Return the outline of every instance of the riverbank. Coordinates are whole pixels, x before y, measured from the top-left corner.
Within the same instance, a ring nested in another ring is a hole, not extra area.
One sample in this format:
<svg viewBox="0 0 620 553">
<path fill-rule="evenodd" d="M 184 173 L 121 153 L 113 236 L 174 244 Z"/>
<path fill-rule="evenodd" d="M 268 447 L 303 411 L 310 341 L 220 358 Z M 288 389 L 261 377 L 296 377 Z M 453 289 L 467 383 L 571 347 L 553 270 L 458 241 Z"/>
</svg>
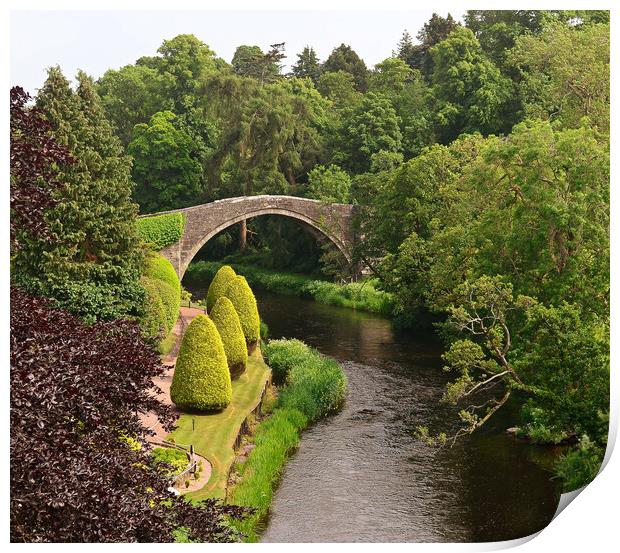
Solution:
<svg viewBox="0 0 620 553">
<path fill-rule="evenodd" d="M 273 340 L 267 344 L 265 353 L 273 371 L 274 379 L 285 384 L 281 387 L 271 416 L 258 426 L 248 455 L 241 458 L 239 463 L 232 469 L 236 471 L 236 482 L 228 492 L 228 503 L 251 507 L 255 510 L 251 516 L 233 525 L 246 535 L 245 541 L 254 542 L 258 540 L 268 517 L 274 492 L 278 485 L 282 469 L 289 457 L 298 447 L 302 431 L 311 424 L 339 410 L 344 403 L 347 383 L 346 377 L 337 361 L 322 355 L 298 340 Z"/>
<path fill-rule="evenodd" d="M 339 284 L 315 279 L 305 275 L 273 271 L 253 266 L 234 263 L 230 263 L 236 273 L 243 275 L 251 286 L 257 289 L 285 295 L 312 299 L 319 302 L 331 305 L 350 308 L 388 316 L 392 314 L 393 306 L 391 295 L 376 288 L 377 279 L 369 279 L 355 283 Z M 212 280 L 216 272 L 224 263 L 212 261 L 198 261 L 190 264 L 185 275 L 185 281 L 189 286 L 196 285 L 204 285 Z"/>
</svg>

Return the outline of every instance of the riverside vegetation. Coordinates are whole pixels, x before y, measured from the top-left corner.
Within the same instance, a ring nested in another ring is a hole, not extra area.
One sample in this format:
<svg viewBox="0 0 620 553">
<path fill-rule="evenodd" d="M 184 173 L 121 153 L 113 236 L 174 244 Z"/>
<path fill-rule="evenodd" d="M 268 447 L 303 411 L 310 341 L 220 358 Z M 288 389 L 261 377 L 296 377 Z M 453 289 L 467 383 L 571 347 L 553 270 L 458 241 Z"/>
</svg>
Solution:
<svg viewBox="0 0 620 553">
<path fill-rule="evenodd" d="M 231 267 L 245 277 L 250 285 L 258 289 L 280 294 L 311 298 L 322 303 L 388 315 L 392 313 L 392 303 L 390 294 L 377 289 L 378 282 L 375 278 L 361 282 L 340 284 L 314 279 L 306 275 L 287 273 L 254 266 L 232 263 Z M 220 268 L 225 266 L 223 262 L 209 261 L 198 261 L 193 263 L 188 267 L 185 278 L 189 284 L 211 281 Z"/>
<path fill-rule="evenodd" d="M 455 407 L 460 429 L 448 437 L 444 428 L 418 428 L 418 436 L 431 446 L 446 444 L 479 430 L 506 404 L 514 405 L 520 435 L 536 443 L 577 442 L 555 469 L 569 491 L 594 479 L 607 447 L 609 408 L 610 253 L 609 248 L 609 11 L 468 10 L 461 21 L 434 14 L 414 39 L 405 32 L 392 55 L 369 69 L 352 48 L 342 43 L 321 63 L 310 45 L 299 53 L 289 75 L 281 73 L 285 45 L 239 46 L 228 64 L 193 34 L 165 39 L 156 53 L 94 79 L 79 71 L 73 87 L 58 67 L 51 67 L 34 100 L 19 86 L 11 90 L 10 198 L 11 212 L 11 540 L 16 541 L 173 541 L 180 526 L 192 541 L 239 541 L 226 517 L 242 518 L 248 511 L 210 500 L 195 504 L 169 496 L 166 479 L 143 451 L 128 447 L 128 438 L 146 445 L 149 433 L 135 413 L 152 411 L 170 428 L 176 416 L 150 396 L 152 380 L 163 373 L 156 353 L 172 347 L 182 288 L 171 266 L 157 251 L 179 239 L 185 220 L 174 213 L 151 219 L 137 216 L 243 195 L 287 194 L 355 204 L 361 242 L 353 256 L 373 273 L 372 281 L 352 284 L 319 283 L 273 272 L 303 272 L 334 280 L 347 279 L 351 271 L 331 247 L 324 247 L 283 217 L 263 216 L 224 230 L 206 244 L 201 256 L 224 260 L 238 249 L 254 256 L 262 271 L 238 267 L 251 284 L 332 303 L 391 315 L 404 327 L 431 320 L 445 341 L 445 369 L 452 377 L 441 400 Z M 295 433 L 322 410 L 313 398 L 323 385 L 292 370 L 282 390 L 261 450 L 288 427 L 287 442 L 274 447 L 274 456 L 293 447 Z M 260 321 L 247 281 L 236 275 L 237 286 L 217 292 L 231 299 L 250 351 L 259 339 Z M 213 401 L 198 400 L 198 406 L 233 405 L 243 375 Z M 217 350 L 218 374 L 231 378 L 222 342 Z M 261 472 L 271 487 L 277 472 L 266 458 Z M 208 318 L 211 341 L 217 342 L 218 330 Z M 256 513 L 246 530 L 255 537 Z M 275 345 L 269 361 L 278 366 Z M 123 475 L 111 485 L 109 475 Z"/>
</svg>

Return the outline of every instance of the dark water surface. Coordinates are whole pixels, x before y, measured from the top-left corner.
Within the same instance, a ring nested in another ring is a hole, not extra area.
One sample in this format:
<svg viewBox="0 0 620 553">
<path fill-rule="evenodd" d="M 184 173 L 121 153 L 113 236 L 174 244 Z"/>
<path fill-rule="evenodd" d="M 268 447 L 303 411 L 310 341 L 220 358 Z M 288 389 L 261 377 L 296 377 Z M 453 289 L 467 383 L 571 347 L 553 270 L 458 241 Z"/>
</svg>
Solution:
<svg viewBox="0 0 620 553">
<path fill-rule="evenodd" d="M 454 428 L 455 413 L 438 403 L 447 377 L 441 369 L 441 344 L 432 334 L 395 333 L 388 319 L 302 299 L 258 293 L 260 314 L 269 326 L 270 337 L 298 338 L 341 362 L 349 380 L 347 403 L 342 411 L 305 431 L 298 452 L 289 460 L 274 499 L 269 525 L 263 535 L 264 542 L 471 542 L 504 540 L 522 537 L 541 530 L 551 520 L 559 499 L 559 485 L 543 467 L 553 451 L 513 440 L 502 431 L 511 421 L 505 417 L 485 432 L 460 440 L 454 447 L 435 450 L 412 437 L 415 426 Z"/>
</svg>

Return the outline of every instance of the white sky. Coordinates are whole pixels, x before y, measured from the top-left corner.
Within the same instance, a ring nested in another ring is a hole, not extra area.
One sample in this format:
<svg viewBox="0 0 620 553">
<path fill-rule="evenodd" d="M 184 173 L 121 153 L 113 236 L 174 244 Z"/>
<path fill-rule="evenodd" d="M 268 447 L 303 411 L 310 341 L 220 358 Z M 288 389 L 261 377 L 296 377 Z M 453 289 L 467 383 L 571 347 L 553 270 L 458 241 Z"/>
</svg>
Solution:
<svg viewBox="0 0 620 553">
<path fill-rule="evenodd" d="M 445 17 L 449 11 L 438 8 L 436 10 L 380 11 L 128 11 L 12 11 L 10 21 L 11 85 L 20 85 L 33 95 L 42 84 L 48 67 L 58 64 L 68 78 L 73 78 L 79 68 L 98 79 L 108 68 L 116 68 L 132 63 L 141 56 L 155 54 L 162 41 L 183 33 L 194 34 L 228 62 L 239 44 L 257 44 L 265 50 L 272 43 L 286 42 L 286 70 L 296 59 L 296 55 L 306 45 L 313 46 L 321 60 L 325 59 L 334 47 L 343 42 L 350 45 L 364 60 L 369 67 L 390 56 L 405 28 L 414 37 L 434 11 Z M 454 18 L 460 20 L 464 10 L 450 10 Z"/>
</svg>

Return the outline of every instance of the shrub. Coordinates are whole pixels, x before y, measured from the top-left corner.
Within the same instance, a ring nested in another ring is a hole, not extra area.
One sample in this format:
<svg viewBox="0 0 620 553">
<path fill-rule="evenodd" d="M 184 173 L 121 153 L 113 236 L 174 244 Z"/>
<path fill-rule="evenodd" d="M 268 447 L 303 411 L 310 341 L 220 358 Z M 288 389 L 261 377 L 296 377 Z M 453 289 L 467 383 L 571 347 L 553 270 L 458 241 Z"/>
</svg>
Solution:
<svg viewBox="0 0 620 553">
<path fill-rule="evenodd" d="M 246 341 L 250 349 L 253 349 L 260 336 L 260 320 L 256 300 L 254 295 L 245 278 L 241 276 L 237 276 L 229 285 L 226 291 L 225 295 L 229 298 L 238 314 Z"/>
<path fill-rule="evenodd" d="M 604 456 L 604 450 L 589 439 L 588 435 L 584 435 L 581 439 L 580 444 L 561 458 L 555 469 L 556 474 L 563 479 L 563 491 L 566 493 L 580 488 L 591 482 L 597 475 L 600 469 Z"/>
<path fill-rule="evenodd" d="M 144 275 L 152 284 L 150 285 L 151 291 L 156 290 L 158 296 L 163 304 L 165 315 L 165 336 L 171 331 L 179 315 L 180 303 L 181 287 L 179 279 L 171 263 L 165 258 L 159 254 L 152 252 L 145 258 L 145 266 Z M 148 305 L 146 311 L 152 310 Z M 147 302 L 152 301 L 147 297 Z M 153 309 L 157 310 L 157 306 Z"/>
<path fill-rule="evenodd" d="M 321 354 L 298 340 L 271 340 L 266 348 L 266 355 L 275 375 L 286 383 L 279 395 L 277 407 L 298 410 L 306 416 L 309 422 L 313 422 L 338 410 L 341 406 L 345 399 L 347 380 L 340 366 L 336 361 Z"/>
<path fill-rule="evenodd" d="M 225 265 L 220 267 L 210 284 L 207 295 L 207 310 L 210 311 L 220 297 L 225 295 L 227 289 L 230 284 L 237 276 L 234 270 L 229 265 Z"/>
<path fill-rule="evenodd" d="M 231 378 L 236 378 L 245 371 L 248 358 L 248 353 L 244 335 L 238 315 L 231 301 L 226 297 L 220 297 L 211 311 L 210 316 L 218 331 L 222 340 L 228 363 L 228 366 L 231 374 Z"/>
<path fill-rule="evenodd" d="M 182 213 L 171 213 L 149 217 L 142 217 L 137 220 L 137 225 L 138 233 L 142 240 L 152 249 L 158 251 L 179 241 L 182 237 L 185 225 L 185 215 Z"/>
<path fill-rule="evenodd" d="M 180 407 L 185 409 L 214 410 L 226 407 L 232 399 L 232 392 L 231 379 L 221 338 L 213 322 L 206 316 L 201 314 L 195 317 L 188 327 L 182 341 L 171 386 L 171 400 Z"/>
<path fill-rule="evenodd" d="M 167 322 L 166 311 L 160 293 L 158 285 L 158 281 L 145 277 L 141 277 L 141 283 L 146 293 L 146 298 L 143 313 L 139 318 L 139 322 L 142 332 L 145 337 L 158 341 L 164 338 L 167 332 Z"/>
<path fill-rule="evenodd" d="M 189 465 L 187 454 L 179 449 L 164 447 L 153 448 L 151 452 L 151 457 L 155 466 L 163 470 L 164 474 L 171 476 L 182 473 Z"/>
<path fill-rule="evenodd" d="M 144 275 L 150 278 L 160 280 L 167 283 L 176 291 L 180 299 L 181 289 L 181 285 L 177 274 L 171 263 L 164 257 L 156 253 L 152 252 L 146 257 Z"/>
<path fill-rule="evenodd" d="M 165 325 L 166 335 L 169 334 L 178 319 L 180 306 L 180 296 L 168 283 L 161 280 L 151 279 L 164 307 L 165 319 Z"/>
</svg>

